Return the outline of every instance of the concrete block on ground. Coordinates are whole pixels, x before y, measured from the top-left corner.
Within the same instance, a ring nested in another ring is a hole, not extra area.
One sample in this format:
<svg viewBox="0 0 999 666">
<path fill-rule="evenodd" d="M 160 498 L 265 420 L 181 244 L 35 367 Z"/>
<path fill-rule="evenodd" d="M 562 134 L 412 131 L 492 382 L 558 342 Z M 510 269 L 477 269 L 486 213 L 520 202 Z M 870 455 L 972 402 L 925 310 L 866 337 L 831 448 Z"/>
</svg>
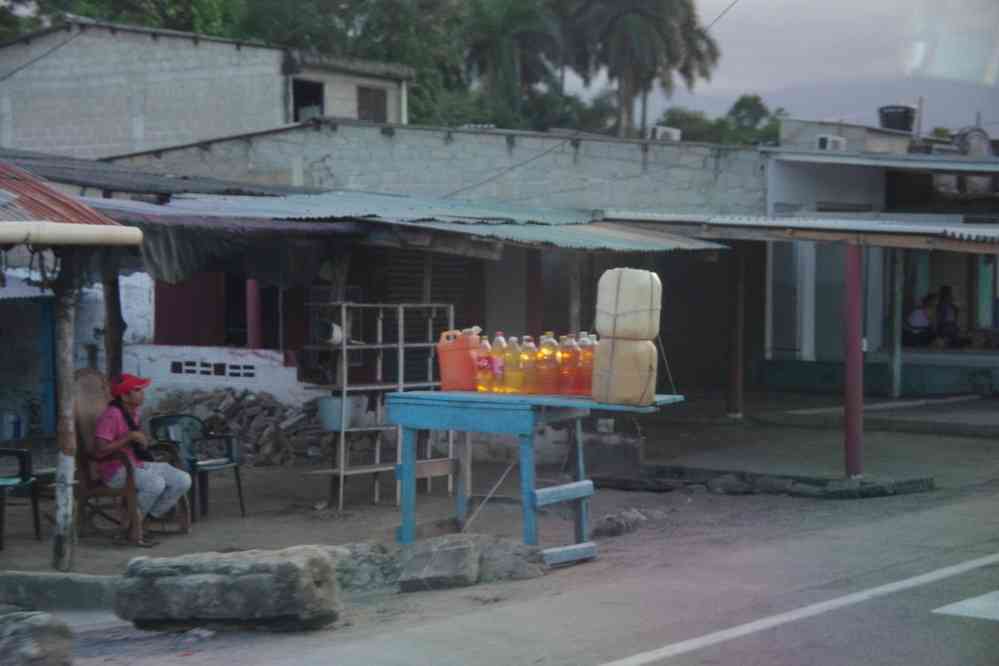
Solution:
<svg viewBox="0 0 999 666">
<path fill-rule="evenodd" d="M 603 516 L 591 529 L 591 535 L 596 538 L 616 537 L 636 530 L 640 525 L 648 520 L 647 516 L 636 509 L 627 509 L 620 512 Z"/>
<path fill-rule="evenodd" d="M 0 604 L 8 604 L 36 610 L 106 610 L 112 607 L 120 577 L 74 574 L 35 572 L 5 571 L 0 577 Z"/>
<path fill-rule="evenodd" d="M 211 625 L 246 625 L 285 631 L 317 629 L 337 620 L 339 593 L 336 572 L 336 559 L 321 546 L 299 546 L 278 551 L 255 550 L 231 553 L 201 553 L 169 558 L 136 558 L 130 562 L 115 599 L 115 613 L 141 628 Z"/>
<path fill-rule="evenodd" d="M 788 493 L 794 481 L 790 479 L 772 476 L 761 476 L 753 479 L 753 484 L 759 492 L 771 494 L 784 494 Z"/>
<path fill-rule="evenodd" d="M 336 571 L 340 589 L 343 593 L 362 594 L 394 589 L 398 584 L 401 571 L 400 550 L 396 545 L 388 546 L 378 543 L 361 542 L 339 546 L 330 546 L 325 549 L 336 559 Z"/>
<path fill-rule="evenodd" d="M 825 494 L 825 490 L 822 486 L 799 482 L 793 482 L 788 490 L 788 493 L 793 496 L 816 498 L 822 498 Z"/>
<path fill-rule="evenodd" d="M 42 612 L 14 612 L 0 615 L 0 666 L 69 666 L 72 662 L 72 634 L 67 624 L 52 615 Z"/>
<path fill-rule="evenodd" d="M 742 480 L 736 474 L 726 474 L 710 480 L 707 484 L 709 490 L 717 494 L 734 495 L 744 495 L 751 494 L 755 491 L 752 485 Z"/>
<path fill-rule="evenodd" d="M 480 567 L 480 549 L 477 539 L 469 535 L 448 535 L 408 545 L 402 552 L 402 571 L 399 582 L 400 592 L 412 592 L 470 586 L 478 582 Z"/>
<path fill-rule="evenodd" d="M 525 580 L 543 576 L 547 569 L 540 548 L 510 540 L 480 534 L 479 539 L 480 559 L 478 583 L 486 583 L 507 580 Z"/>
</svg>

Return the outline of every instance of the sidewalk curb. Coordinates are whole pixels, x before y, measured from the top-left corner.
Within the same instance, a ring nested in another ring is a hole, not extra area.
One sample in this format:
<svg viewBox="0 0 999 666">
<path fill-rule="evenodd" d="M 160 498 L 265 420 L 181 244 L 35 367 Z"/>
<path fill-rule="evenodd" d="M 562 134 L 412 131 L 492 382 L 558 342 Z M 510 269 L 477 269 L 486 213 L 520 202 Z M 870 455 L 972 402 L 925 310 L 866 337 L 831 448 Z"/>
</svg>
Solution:
<svg viewBox="0 0 999 666">
<path fill-rule="evenodd" d="M 721 470 L 661 464 L 644 464 L 641 475 L 644 479 L 657 480 L 667 479 L 683 482 L 688 486 L 701 485 L 715 487 L 718 494 L 773 494 L 820 499 L 863 499 L 929 492 L 936 488 L 934 478 L 926 477 L 898 480 L 890 479 L 864 478 L 852 479 L 773 474 L 728 470 Z M 732 492 L 725 492 L 726 484 L 733 488 Z"/>
<path fill-rule="evenodd" d="M 925 421 L 911 421 L 894 419 L 882 416 L 864 416 L 864 430 L 912 434 L 928 434 L 974 438 L 999 438 L 999 427 L 956 423 L 941 423 Z M 840 429 L 843 424 L 843 415 L 838 413 L 801 415 L 802 414 L 783 413 L 755 415 L 747 418 L 756 424 L 783 427 L 795 427 L 813 429 Z"/>
<path fill-rule="evenodd" d="M 34 610 L 108 610 L 112 608 L 120 576 L 110 576 L 12 571 L 1 571 L 0 576 L 0 604 L 7 604 Z"/>
</svg>

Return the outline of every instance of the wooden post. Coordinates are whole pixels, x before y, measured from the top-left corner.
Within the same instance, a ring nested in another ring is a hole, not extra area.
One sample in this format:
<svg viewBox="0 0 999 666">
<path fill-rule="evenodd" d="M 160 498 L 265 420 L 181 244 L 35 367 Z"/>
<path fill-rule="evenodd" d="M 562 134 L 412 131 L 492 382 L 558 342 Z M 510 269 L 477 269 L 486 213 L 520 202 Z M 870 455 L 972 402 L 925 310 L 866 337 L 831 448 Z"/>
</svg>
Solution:
<svg viewBox="0 0 999 666">
<path fill-rule="evenodd" d="M 731 327 L 730 350 L 730 383 L 728 401 L 728 417 L 742 420 L 744 407 L 744 369 L 745 365 L 744 352 L 745 310 L 745 258 L 743 252 L 738 244 L 733 244 L 731 251 L 731 289 L 735 300 Z"/>
<path fill-rule="evenodd" d="M 579 253 L 575 252 L 571 252 L 567 254 L 568 260 L 569 290 L 569 328 L 570 332 L 577 333 L 581 330 L 581 291 L 582 287 L 581 268 L 581 257 Z"/>
<path fill-rule="evenodd" d="M 259 349 L 263 347 L 262 334 L 261 301 L 260 300 L 259 285 L 256 279 L 247 279 L 245 283 L 246 315 L 246 324 L 247 328 L 246 345 L 248 349 Z"/>
<path fill-rule="evenodd" d="M 102 254 L 102 282 L 104 299 L 105 321 L 104 341 L 105 345 L 106 373 L 110 382 L 122 374 L 123 360 L 123 338 L 127 325 L 123 317 L 120 291 L 118 259 L 115 250 L 107 249 Z"/>
<path fill-rule="evenodd" d="M 74 336 L 75 316 L 79 293 L 78 269 L 79 250 L 69 249 L 60 254 L 61 267 L 59 275 L 54 285 L 55 297 L 57 407 L 57 446 L 59 450 L 56 475 L 56 521 L 53 545 L 53 568 L 67 572 L 72 566 L 76 536 L 74 515 L 74 486 L 76 443 L 74 415 Z"/>
<path fill-rule="evenodd" d="M 892 333 L 893 337 L 892 352 L 892 397 L 896 399 L 900 398 L 902 393 L 902 357 L 904 278 L 904 250 L 896 247 L 892 250 L 893 264 L 893 271 L 892 290 L 893 294 L 892 307 Z"/>
<path fill-rule="evenodd" d="M 862 337 L 862 314 L 863 292 L 862 267 L 863 247 L 851 243 L 846 245 L 844 310 L 843 316 L 845 375 L 844 438 L 846 477 L 856 477 L 863 474 L 863 409 L 864 391 Z"/>
</svg>

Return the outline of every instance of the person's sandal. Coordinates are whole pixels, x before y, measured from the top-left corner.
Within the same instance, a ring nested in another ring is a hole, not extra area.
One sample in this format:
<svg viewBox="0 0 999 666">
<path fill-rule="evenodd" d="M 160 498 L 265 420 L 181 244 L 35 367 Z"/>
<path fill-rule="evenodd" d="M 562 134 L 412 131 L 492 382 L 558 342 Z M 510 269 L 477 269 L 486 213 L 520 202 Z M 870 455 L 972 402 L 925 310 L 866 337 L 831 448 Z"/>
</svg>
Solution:
<svg viewBox="0 0 999 666">
<path fill-rule="evenodd" d="M 141 548 L 151 548 L 157 546 L 158 542 L 147 537 L 140 537 L 138 542 L 131 541 L 129 536 L 127 528 L 125 531 L 117 533 L 112 537 L 112 541 L 113 545 L 122 547 L 129 546 L 133 546 Z"/>
</svg>

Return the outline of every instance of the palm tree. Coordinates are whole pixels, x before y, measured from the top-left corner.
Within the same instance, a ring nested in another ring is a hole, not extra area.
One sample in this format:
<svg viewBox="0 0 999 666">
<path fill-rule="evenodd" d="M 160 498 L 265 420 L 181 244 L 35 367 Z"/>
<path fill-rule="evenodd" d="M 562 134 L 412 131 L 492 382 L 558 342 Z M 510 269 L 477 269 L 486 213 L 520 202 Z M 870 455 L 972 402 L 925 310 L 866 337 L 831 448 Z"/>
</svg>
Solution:
<svg viewBox="0 0 999 666">
<path fill-rule="evenodd" d="M 551 64 L 558 58 L 559 44 L 557 28 L 539 0 L 471 0 L 468 9 L 467 40 L 468 47 L 467 61 L 479 78 L 484 93 L 499 119 L 514 119 L 519 114 L 522 98 L 526 87 L 548 80 L 551 75 Z"/>
<path fill-rule="evenodd" d="M 634 100 L 640 93 L 644 99 L 657 82 L 669 95 L 674 88 L 678 76 L 689 89 L 693 87 L 698 78 L 708 79 L 719 57 L 718 47 L 699 21 L 694 0 L 593 0 L 586 3 L 581 21 L 585 24 L 592 48 L 591 56 L 596 66 L 606 67 L 609 78 L 617 83 L 619 123 L 619 136 L 625 136 L 634 125 Z"/>
</svg>

